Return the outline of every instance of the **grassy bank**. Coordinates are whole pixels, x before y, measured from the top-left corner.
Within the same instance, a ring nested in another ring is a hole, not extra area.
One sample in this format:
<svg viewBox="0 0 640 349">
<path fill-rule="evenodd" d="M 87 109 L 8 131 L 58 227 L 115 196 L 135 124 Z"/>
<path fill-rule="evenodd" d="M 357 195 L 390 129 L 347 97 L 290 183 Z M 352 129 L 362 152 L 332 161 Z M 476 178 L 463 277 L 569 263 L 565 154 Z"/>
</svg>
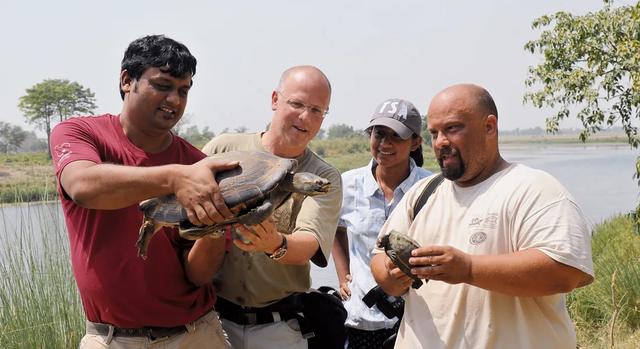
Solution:
<svg viewBox="0 0 640 349">
<path fill-rule="evenodd" d="M 579 342 L 583 347 L 592 348 L 620 348 L 637 349 L 640 344 L 640 235 L 634 232 L 631 218 L 627 216 L 619 216 L 606 221 L 597 227 L 592 240 L 593 260 L 596 274 L 596 278 L 593 284 L 575 291 L 569 295 L 568 302 L 570 313 L 576 325 Z"/>
<path fill-rule="evenodd" d="M 55 199 L 57 197 L 55 177 L 51 161 L 47 156 L 46 152 L 40 153 L 22 153 L 10 155 L 4 154 L 0 155 L 0 203 L 29 202 Z"/>
</svg>

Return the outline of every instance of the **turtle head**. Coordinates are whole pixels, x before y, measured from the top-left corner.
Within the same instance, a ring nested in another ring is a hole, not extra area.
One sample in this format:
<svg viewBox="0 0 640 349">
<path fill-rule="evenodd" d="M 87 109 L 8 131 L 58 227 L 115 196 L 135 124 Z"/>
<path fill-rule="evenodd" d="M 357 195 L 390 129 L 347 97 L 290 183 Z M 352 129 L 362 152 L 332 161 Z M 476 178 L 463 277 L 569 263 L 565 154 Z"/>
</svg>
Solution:
<svg viewBox="0 0 640 349">
<path fill-rule="evenodd" d="M 312 196 L 328 192 L 330 187 L 330 182 L 326 179 L 317 175 L 307 172 L 302 172 L 298 173 L 295 173 L 290 176 L 291 190 L 293 192 L 297 192 L 305 195 Z"/>
<path fill-rule="evenodd" d="M 385 234 L 376 241 L 376 247 L 379 248 L 386 250 L 389 250 L 390 246 L 389 244 L 389 240 L 390 234 Z"/>
</svg>

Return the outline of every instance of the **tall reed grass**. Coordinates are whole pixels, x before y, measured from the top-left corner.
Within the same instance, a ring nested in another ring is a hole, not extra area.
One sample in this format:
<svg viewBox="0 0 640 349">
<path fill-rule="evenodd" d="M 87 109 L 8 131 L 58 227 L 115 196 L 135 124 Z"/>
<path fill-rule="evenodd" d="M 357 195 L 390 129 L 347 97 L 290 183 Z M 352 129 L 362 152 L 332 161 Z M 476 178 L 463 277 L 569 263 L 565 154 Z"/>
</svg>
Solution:
<svg viewBox="0 0 640 349">
<path fill-rule="evenodd" d="M 0 208 L 0 217 L 2 221 L 0 239 L 0 348 L 6 349 L 19 348 L 75 348 L 84 333 L 84 317 L 75 282 L 71 272 L 66 232 L 60 219 L 59 204 L 22 204 L 16 206 Z"/>
<path fill-rule="evenodd" d="M 592 249 L 596 278 L 591 285 L 576 290 L 568 296 L 568 305 L 571 316 L 576 326 L 579 342 L 584 348 L 623 348 L 636 349 L 640 348 L 640 236 L 634 232 L 632 219 L 627 215 L 621 215 L 607 220 L 596 226 L 592 241 Z"/>
</svg>

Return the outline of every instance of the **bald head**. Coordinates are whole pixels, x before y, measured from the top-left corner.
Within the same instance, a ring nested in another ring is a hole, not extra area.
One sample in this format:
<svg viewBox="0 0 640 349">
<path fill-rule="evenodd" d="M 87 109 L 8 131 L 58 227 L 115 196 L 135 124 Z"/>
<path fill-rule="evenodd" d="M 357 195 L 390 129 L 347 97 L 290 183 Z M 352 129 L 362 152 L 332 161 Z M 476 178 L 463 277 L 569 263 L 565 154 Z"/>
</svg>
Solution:
<svg viewBox="0 0 640 349">
<path fill-rule="evenodd" d="M 494 100 L 487 90 L 477 85 L 471 84 L 457 84 L 446 88 L 438 93 L 432 100 L 431 104 L 438 103 L 454 104 L 465 109 L 469 112 L 478 113 L 483 116 L 492 115 L 498 117 L 497 109 Z"/>
<path fill-rule="evenodd" d="M 506 163 L 500 156 L 498 146 L 497 112 L 492 96 L 483 88 L 472 84 L 461 84 L 448 87 L 437 94 L 432 100 L 429 106 L 427 122 L 427 127 L 431 135 L 434 152 L 444 176 L 462 186 L 468 186 L 476 184 L 484 180 L 500 169 L 502 165 Z"/>
<path fill-rule="evenodd" d="M 288 80 L 293 79 L 297 80 L 302 79 L 308 79 L 315 80 L 320 79 L 325 83 L 330 95 L 331 91 L 331 85 L 329 80 L 325 74 L 321 70 L 314 66 L 308 65 L 303 65 L 301 66 L 295 66 L 288 69 L 283 72 L 279 81 L 277 89 L 278 91 L 282 91 L 285 87 Z"/>
</svg>

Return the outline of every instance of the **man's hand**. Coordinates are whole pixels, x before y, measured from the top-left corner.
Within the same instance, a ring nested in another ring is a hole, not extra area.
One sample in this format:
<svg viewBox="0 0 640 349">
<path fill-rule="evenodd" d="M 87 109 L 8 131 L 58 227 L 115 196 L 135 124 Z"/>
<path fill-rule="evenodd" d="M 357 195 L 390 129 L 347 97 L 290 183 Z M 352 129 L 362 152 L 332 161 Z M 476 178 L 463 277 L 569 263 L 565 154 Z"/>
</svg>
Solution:
<svg viewBox="0 0 640 349">
<path fill-rule="evenodd" d="M 281 246 L 283 241 L 282 234 L 277 231 L 274 222 L 269 218 L 257 225 L 247 226 L 241 224 L 235 225 L 236 231 L 246 241 L 246 243 L 238 239 L 234 239 L 234 244 L 243 251 L 252 252 L 265 252 L 271 254 Z"/>
<path fill-rule="evenodd" d="M 226 218 L 234 216 L 227 207 L 221 194 L 214 175 L 218 172 L 232 169 L 238 166 L 238 161 L 228 162 L 224 162 L 210 158 L 206 158 L 194 164 L 186 166 L 181 166 L 178 174 L 171 184 L 171 186 L 178 200 L 185 209 L 189 219 L 194 225 L 211 225 L 222 221 Z"/>
<path fill-rule="evenodd" d="M 392 281 L 397 285 L 403 289 L 408 289 L 411 285 L 413 283 L 413 279 L 412 279 L 399 269 L 392 261 L 389 257 L 385 255 L 385 262 L 384 262 L 387 273 Z"/>
<path fill-rule="evenodd" d="M 421 278 L 436 280 L 440 280 L 452 284 L 463 283 L 469 283 L 471 278 L 471 257 L 467 254 L 457 249 L 450 246 L 423 246 L 413 250 L 409 262 L 413 267 L 411 272 Z"/>
<path fill-rule="evenodd" d="M 350 274 L 346 274 L 344 280 L 340 282 L 340 286 L 339 291 L 342 299 L 345 300 L 349 299 L 351 296 L 351 292 L 349 286 L 350 282 L 352 281 L 352 277 Z"/>
</svg>

